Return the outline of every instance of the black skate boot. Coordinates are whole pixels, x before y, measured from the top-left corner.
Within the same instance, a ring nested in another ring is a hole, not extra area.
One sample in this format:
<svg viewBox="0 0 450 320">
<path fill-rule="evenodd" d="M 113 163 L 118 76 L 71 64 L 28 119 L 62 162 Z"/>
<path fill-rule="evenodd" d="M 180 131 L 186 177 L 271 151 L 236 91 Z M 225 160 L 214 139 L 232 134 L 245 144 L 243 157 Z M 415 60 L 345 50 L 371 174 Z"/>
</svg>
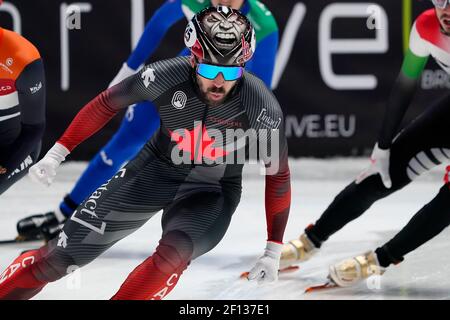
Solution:
<svg viewBox="0 0 450 320">
<path fill-rule="evenodd" d="M 22 241 L 43 240 L 48 241 L 52 239 L 57 236 L 63 224 L 58 219 L 54 211 L 43 214 L 39 214 L 30 216 L 20 220 L 17 224 L 18 238 Z"/>
</svg>

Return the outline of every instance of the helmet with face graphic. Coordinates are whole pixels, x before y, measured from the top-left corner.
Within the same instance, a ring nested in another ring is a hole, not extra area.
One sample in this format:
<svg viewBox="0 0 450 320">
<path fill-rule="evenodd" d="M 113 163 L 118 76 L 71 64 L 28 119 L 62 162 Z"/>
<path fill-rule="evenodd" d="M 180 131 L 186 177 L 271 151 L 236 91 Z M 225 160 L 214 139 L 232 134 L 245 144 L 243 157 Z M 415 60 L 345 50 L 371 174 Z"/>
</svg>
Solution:
<svg viewBox="0 0 450 320">
<path fill-rule="evenodd" d="M 199 60 L 219 65 L 243 65 L 252 58 L 256 48 L 256 43 L 255 32 L 249 20 L 240 12 L 229 7 L 222 6 L 207 8 L 197 13 L 189 23 L 185 32 L 185 43 L 195 57 Z"/>
</svg>

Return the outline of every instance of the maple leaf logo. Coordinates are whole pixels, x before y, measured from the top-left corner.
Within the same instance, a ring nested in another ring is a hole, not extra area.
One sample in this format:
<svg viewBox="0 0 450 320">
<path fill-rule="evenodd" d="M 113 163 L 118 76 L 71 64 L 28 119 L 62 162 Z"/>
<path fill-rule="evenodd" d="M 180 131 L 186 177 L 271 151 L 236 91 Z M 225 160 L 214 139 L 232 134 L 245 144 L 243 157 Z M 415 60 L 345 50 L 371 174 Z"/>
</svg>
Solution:
<svg viewBox="0 0 450 320">
<path fill-rule="evenodd" d="M 190 153 L 190 160 L 196 163 L 202 163 L 202 159 L 207 159 L 215 162 L 229 154 L 227 151 L 219 147 L 214 147 L 216 140 L 215 138 L 210 136 L 206 127 L 202 125 L 202 122 L 195 122 L 193 130 L 181 129 L 174 131 L 169 130 L 171 137 L 171 139 L 177 143 L 177 148 L 181 151 Z"/>
</svg>

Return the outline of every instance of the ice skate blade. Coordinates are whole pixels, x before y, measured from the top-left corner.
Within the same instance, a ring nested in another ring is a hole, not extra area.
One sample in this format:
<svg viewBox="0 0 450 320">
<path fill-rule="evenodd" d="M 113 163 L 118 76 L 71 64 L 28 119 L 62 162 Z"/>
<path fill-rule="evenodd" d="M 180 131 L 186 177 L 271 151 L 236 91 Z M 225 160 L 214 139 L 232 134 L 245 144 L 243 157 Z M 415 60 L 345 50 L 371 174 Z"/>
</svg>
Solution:
<svg viewBox="0 0 450 320">
<path fill-rule="evenodd" d="M 311 286 L 305 289 L 305 293 L 309 293 L 322 290 L 330 289 L 339 287 L 338 285 L 331 280 L 329 280 L 325 283 L 313 286 Z"/>
</svg>

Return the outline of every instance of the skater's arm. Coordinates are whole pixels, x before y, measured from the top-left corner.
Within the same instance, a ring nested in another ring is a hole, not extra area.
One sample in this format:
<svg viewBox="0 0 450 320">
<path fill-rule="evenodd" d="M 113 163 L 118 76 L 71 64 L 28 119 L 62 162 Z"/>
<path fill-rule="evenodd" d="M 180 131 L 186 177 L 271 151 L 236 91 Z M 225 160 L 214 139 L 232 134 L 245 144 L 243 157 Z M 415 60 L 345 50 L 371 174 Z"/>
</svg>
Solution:
<svg viewBox="0 0 450 320">
<path fill-rule="evenodd" d="M 169 29 L 184 16 L 181 7 L 181 0 L 168 0 L 157 10 L 147 24 L 136 46 L 126 62 L 124 62 L 118 73 L 109 85 L 111 87 L 128 77 L 136 73 L 141 65 L 145 63 L 154 52 Z"/>
<path fill-rule="evenodd" d="M 144 101 L 148 101 L 153 102 L 171 88 L 189 79 L 192 69 L 186 57 L 178 57 L 153 63 L 143 68 L 136 74 L 127 78 L 103 92 L 85 106 L 77 115 L 63 135 L 57 143 L 63 146 L 70 152 L 79 144 L 94 134 L 99 130 L 117 113 L 128 106 Z"/>
<path fill-rule="evenodd" d="M 139 73 L 126 79 L 114 86 L 104 91 L 82 108 L 71 123 L 57 143 L 65 147 L 70 152 L 81 143 L 93 135 L 106 125 L 120 110 L 125 108 L 130 105 L 146 100 L 154 100 L 148 94 L 142 78 L 143 74 L 150 66 Z"/>
<path fill-rule="evenodd" d="M 287 147 L 284 155 L 282 155 L 283 159 L 280 163 L 279 171 L 275 174 L 266 174 L 265 201 L 266 215 L 267 225 L 268 241 L 282 243 L 283 237 L 289 214 L 291 198 L 290 173 L 287 158 Z"/>
<path fill-rule="evenodd" d="M 168 0 L 156 11 L 148 22 L 143 33 L 140 38 L 138 44 L 131 54 L 127 61 L 127 64 L 131 69 L 136 70 L 150 57 L 159 45 L 162 39 L 167 32 L 173 25 L 184 17 L 184 15 L 181 9 L 181 0 Z"/>
<path fill-rule="evenodd" d="M 418 78 L 426 63 L 427 58 L 417 57 L 409 50 L 404 61 L 402 69 L 395 83 L 390 95 L 387 105 L 382 124 L 382 126 L 378 140 L 380 149 L 389 149 L 394 136 L 398 133 L 401 122 L 411 102 L 417 87 Z M 414 69 L 412 73 L 409 69 Z"/>
<path fill-rule="evenodd" d="M 280 108 L 279 113 L 280 123 L 279 128 L 268 131 L 271 135 L 270 142 L 270 150 L 267 154 L 270 156 L 265 160 L 266 166 L 265 191 L 265 201 L 268 241 L 282 243 L 285 229 L 288 219 L 290 209 L 291 199 L 290 171 L 288 161 L 288 146 L 284 128 L 284 120 Z"/>
<path fill-rule="evenodd" d="M 263 83 L 263 81 L 252 75 L 246 75 L 243 80 L 242 93 L 242 103 L 248 115 L 251 127 L 256 130 L 257 136 L 257 144 L 248 151 L 251 158 L 252 156 L 252 150 L 257 152 L 257 158 L 263 162 L 265 166 L 265 206 L 267 225 L 268 241 L 282 243 L 284 232 L 289 213 L 291 199 L 290 180 L 290 175 L 288 161 L 288 146 L 285 131 L 284 118 L 282 110 L 275 96 Z"/>
<path fill-rule="evenodd" d="M 16 81 L 16 86 L 18 94 L 21 120 L 21 132 L 19 136 L 9 148 L 10 152 L 6 157 L 2 157 L 2 159 L 6 158 L 0 165 L 7 170 L 5 175 L 0 175 L 0 179 L 5 176 L 9 175 L 13 171 L 18 168 L 21 162 L 34 150 L 44 134 L 45 124 L 45 98 L 46 94 L 45 79 L 45 74 L 42 60 L 39 58 L 26 66 L 19 77 Z"/>
<path fill-rule="evenodd" d="M 187 81 L 192 71 L 192 69 L 187 58 L 181 57 L 158 62 L 145 67 L 141 71 L 135 75 L 127 78 L 103 92 L 85 106 L 77 115 L 62 136 L 40 161 L 29 170 L 29 175 L 32 180 L 48 186 L 52 183 L 56 175 L 57 169 L 75 147 L 98 131 L 116 114 L 122 109 L 130 105 L 143 101 L 149 101 L 153 102 L 167 91 L 183 82 Z"/>
<path fill-rule="evenodd" d="M 283 237 L 289 214 L 291 198 L 290 173 L 288 163 L 288 151 L 286 138 L 284 134 L 284 129 L 281 111 L 280 109 L 280 124 L 273 127 L 269 132 L 277 132 L 269 138 L 271 147 L 270 145 L 269 149 L 275 152 L 270 152 L 269 157 L 263 156 L 266 166 L 266 178 L 265 201 L 267 228 L 268 237 L 264 253 L 257 261 L 255 265 L 249 272 L 248 277 L 250 281 L 255 280 L 259 283 L 271 282 L 277 280 L 281 254 L 283 245 Z M 277 115 L 277 111 L 273 114 Z M 279 146 L 273 146 L 274 144 Z"/>
<path fill-rule="evenodd" d="M 389 149 L 393 139 L 399 130 L 400 124 L 408 108 L 416 90 L 417 84 L 428 60 L 429 53 L 426 47 L 426 43 L 420 37 L 415 23 L 411 32 L 410 45 L 404 59 L 400 73 L 391 92 L 387 105 L 381 129 L 378 140 L 378 146 L 382 149 Z"/>
<path fill-rule="evenodd" d="M 29 169 L 29 177 L 34 181 L 43 184 L 47 186 L 51 185 L 56 176 L 57 169 L 75 147 L 102 128 L 120 109 L 145 99 L 146 93 L 145 88 L 140 87 L 140 81 L 141 72 L 135 76 L 126 79 L 118 84 L 103 92 L 93 100 L 86 105 L 76 116 L 63 135 L 38 163 L 37 163 Z"/>
</svg>

